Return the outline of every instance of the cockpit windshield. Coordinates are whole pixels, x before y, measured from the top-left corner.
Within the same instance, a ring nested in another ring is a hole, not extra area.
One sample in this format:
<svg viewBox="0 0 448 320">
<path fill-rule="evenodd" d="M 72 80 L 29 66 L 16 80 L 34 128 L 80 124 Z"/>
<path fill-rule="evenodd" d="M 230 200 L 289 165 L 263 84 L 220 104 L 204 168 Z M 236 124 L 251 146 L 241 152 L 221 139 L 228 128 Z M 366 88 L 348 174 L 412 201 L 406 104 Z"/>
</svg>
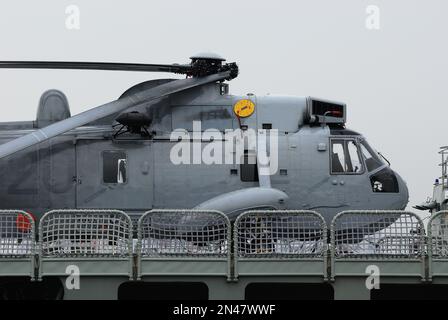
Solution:
<svg viewBox="0 0 448 320">
<path fill-rule="evenodd" d="M 378 168 L 384 164 L 384 163 L 375 150 L 370 147 L 366 140 L 362 140 L 360 144 L 362 153 L 364 158 L 365 158 L 365 162 L 367 169 L 369 172 L 374 170 Z"/>
</svg>

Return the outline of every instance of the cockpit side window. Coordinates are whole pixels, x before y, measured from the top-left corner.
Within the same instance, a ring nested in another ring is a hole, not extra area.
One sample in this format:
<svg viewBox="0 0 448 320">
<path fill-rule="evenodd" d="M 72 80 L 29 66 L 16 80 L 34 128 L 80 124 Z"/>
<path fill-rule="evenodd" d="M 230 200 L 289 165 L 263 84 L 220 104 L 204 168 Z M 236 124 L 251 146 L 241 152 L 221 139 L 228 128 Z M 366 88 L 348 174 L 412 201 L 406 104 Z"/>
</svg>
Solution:
<svg viewBox="0 0 448 320">
<path fill-rule="evenodd" d="M 363 164 L 361 160 L 359 148 L 357 142 L 353 139 L 331 139 L 331 174 L 359 174 L 363 172 Z"/>
<path fill-rule="evenodd" d="M 331 158 L 332 163 L 331 170 L 332 168 L 332 173 L 341 173 L 345 172 L 345 157 L 343 141 L 333 141 L 332 144 L 332 160 Z"/>
<path fill-rule="evenodd" d="M 361 142 L 361 151 L 364 158 L 367 169 L 369 172 L 374 170 L 378 168 L 384 164 L 384 163 L 379 157 L 375 151 L 368 144 L 365 140 Z"/>
</svg>

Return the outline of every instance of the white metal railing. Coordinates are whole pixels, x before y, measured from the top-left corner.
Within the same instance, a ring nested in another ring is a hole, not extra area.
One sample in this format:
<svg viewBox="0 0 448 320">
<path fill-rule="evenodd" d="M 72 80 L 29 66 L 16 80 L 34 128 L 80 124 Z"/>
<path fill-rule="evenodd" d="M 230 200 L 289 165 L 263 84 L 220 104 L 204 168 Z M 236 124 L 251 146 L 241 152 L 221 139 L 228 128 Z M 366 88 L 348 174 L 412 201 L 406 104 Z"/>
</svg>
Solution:
<svg viewBox="0 0 448 320">
<path fill-rule="evenodd" d="M 204 256 L 225 257 L 229 255 L 230 237 L 230 222 L 226 215 L 218 211 L 208 210 L 152 210 L 144 214 L 140 219 L 138 225 L 138 254 L 142 257 L 171 256 Z"/>
<path fill-rule="evenodd" d="M 0 210 L 0 257 L 8 257 L 13 258 L 28 257 L 34 255 L 36 247 L 35 224 L 33 217 L 29 214 L 23 211 L 17 210 Z"/>
<path fill-rule="evenodd" d="M 321 257 L 326 253 L 327 233 L 327 229 L 324 218 L 314 211 L 287 210 L 282 211 L 274 210 L 259 210 L 245 212 L 236 219 L 234 230 L 235 255 L 239 258 L 249 257 L 254 258 L 295 257 Z"/>
<path fill-rule="evenodd" d="M 137 230 L 137 239 L 133 240 L 132 221 L 126 213 L 116 210 L 56 210 L 48 212 L 41 218 L 38 231 L 39 241 L 36 242 L 36 227 L 32 216 L 23 211 L 3 209 L 0 213 L 0 260 L 7 264 L 7 258 L 26 257 L 32 263 L 35 254 L 39 252 L 39 259 L 51 264 L 52 258 L 119 258 L 127 260 L 137 268 L 134 258 L 158 261 L 162 273 L 164 264 L 174 260 L 212 262 L 232 264 L 232 254 L 235 261 L 249 261 L 281 259 L 301 264 L 300 260 L 326 263 L 328 230 L 324 219 L 319 213 L 312 211 L 288 210 L 261 210 L 244 212 L 236 219 L 233 228 L 227 216 L 218 211 L 184 210 L 153 210 L 145 213 L 139 220 Z M 426 237 L 422 220 L 412 212 L 402 211 L 368 211 L 358 210 L 341 212 L 333 218 L 330 230 L 331 237 L 329 253 L 333 262 L 344 259 L 353 261 L 372 258 L 384 261 L 423 261 L 427 251 L 430 257 L 429 261 L 448 259 L 448 211 L 439 212 L 431 217 L 428 224 L 428 237 Z M 133 241 L 137 244 L 134 248 Z"/>
<path fill-rule="evenodd" d="M 331 256 L 335 259 L 346 258 L 380 258 L 384 259 L 401 258 L 421 258 L 425 252 L 425 229 L 422 221 L 415 213 L 404 211 L 373 211 L 356 210 L 341 212 L 334 217 L 331 228 L 331 243 L 332 252 Z"/>
<path fill-rule="evenodd" d="M 121 211 L 115 210 L 53 210 L 45 214 L 40 221 L 39 229 L 40 253 L 41 257 L 97 257 L 101 256 L 114 257 L 124 257 L 132 255 L 132 224 L 128 215 Z"/>
</svg>

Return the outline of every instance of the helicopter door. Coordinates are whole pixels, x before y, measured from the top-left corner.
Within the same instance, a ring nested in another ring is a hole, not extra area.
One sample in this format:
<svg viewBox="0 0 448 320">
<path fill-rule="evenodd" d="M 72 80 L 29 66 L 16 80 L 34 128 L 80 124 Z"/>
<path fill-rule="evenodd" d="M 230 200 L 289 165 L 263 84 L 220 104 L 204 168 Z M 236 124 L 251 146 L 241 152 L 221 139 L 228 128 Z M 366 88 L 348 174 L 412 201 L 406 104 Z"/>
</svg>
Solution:
<svg viewBox="0 0 448 320">
<path fill-rule="evenodd" d="M 77 208 L 100 208 L 119 209 L 127 211 L 152 209 L 153 201 L 153 172 L 151 143 L 124 143 L 114 144 L 109 141 L 80 140 L 77 145 Z"/>
<path fill-rule="evenodd" d="M 356 202 L 359 194 L 359 190 L 362 189 L 364 180 L 363 173 L 365 172 L 357 141 L 353 138 L 338 138 L 336 139 L 331 139 L 331 155 L 330 164 L 332 179 L 331 177 L 331 182 L 335 189 L 340 201 L 353 203 Z"/>
</svg>

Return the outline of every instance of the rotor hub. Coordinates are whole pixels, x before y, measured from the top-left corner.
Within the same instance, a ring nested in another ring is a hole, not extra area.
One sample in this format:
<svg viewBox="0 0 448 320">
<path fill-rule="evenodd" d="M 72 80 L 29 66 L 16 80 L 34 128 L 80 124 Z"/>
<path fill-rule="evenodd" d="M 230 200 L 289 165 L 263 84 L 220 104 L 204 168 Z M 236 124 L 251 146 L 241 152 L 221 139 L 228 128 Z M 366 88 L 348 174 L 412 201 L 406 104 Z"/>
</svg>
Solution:
<svg viewBox="0 0 448 320">
<path fill-rule="evenodd" d="M 187 76 L 197 77 L 201 77 L 210 75 L 215 74 L 221 72 L 230 71 L 230 77 L 226 80 L 230 80 L 238 76 L 238 67 L 235 63 L 231 63 L 223 64 L 227 60 L 220 55 L 213 53 L 200 53 L 190 57 L 191 61 L 191 69 L 187 71 Z"/>
</svg>

